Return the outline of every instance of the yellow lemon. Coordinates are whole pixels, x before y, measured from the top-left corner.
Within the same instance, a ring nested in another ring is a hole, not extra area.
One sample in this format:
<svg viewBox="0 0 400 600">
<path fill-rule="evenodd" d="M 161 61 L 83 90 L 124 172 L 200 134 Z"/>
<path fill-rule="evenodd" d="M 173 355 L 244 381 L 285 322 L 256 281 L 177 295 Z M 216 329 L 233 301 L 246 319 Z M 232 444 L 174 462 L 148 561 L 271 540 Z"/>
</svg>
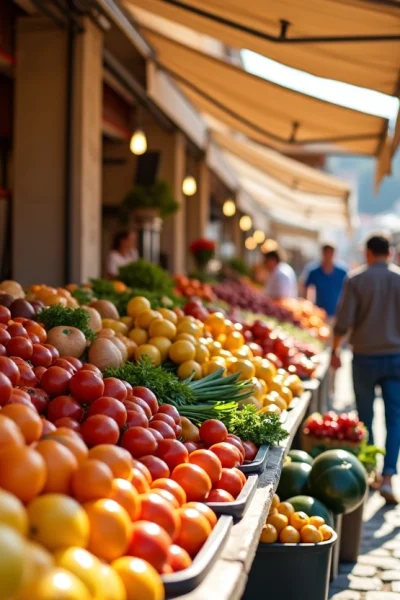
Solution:
<svg viewBox="0 0 400 600">
<path fill-rule="evenodd" d="M 26 511 L 21 501 L 14 495 L 4 490 L 0 490 L 0 525 L 6 525 L 14 529 L 24 536 L 28 533 L 28 519 Z"/>
<path fill-rule="evenodd" d="M 163 337 L 167 338 L 171 340 L 175 338 L 177 331 L 176 327 L 171 321 L 163 319 L 154 319 L 150 324 L 148 331 L 151 338 L 156 337 Z"/>
<path fill-rule="evenodd" d="M 153 365 L 157 366 L 161 364 L 162 360 L 161 354 L 158 348 L 148 343 L 149 344 L 145 344 L 138 346 L 135 350 L 135 360 L 138 361 L 142 358 L 146 357 L 149 358 Z"/>
<path fill-rule="evenodd" d="M 194 344 L 189 341 L 183 340 L 179 340 L 172 344 L 169 350 L 169 357 L 174 363 L 179 364 L 187 361 L 194 360 L 196 353 L 196 349 Z"/>
<path fill-rule="evenodd" d="M 154 319 L 163 319 L 162 315 L 158 311 L 147 309 L 138 314 L 135 320 L 135 326 L 147 330 Z"/>
<path fill-rule="evenodd" d="M 151 303 L 147 298 L 138 296 L 133 298 L 129 301 L 127 307 L 127 312 L 130 317 L 136 318 L 142 311 L 151 309 Z"/>
<path fill-rule="evenodd" d="M 157 309 L 163 317 L 165 319 L 172 322 L 175 325 L 177 325 L 178 318 L 176 314 L 176 313 L 169 309 L 165 308 L 161 308 Z"/>
<path fill-rule="evenodd" d="M 183 380 L 193 376 L 193 379 L 197 380 L 202 378 L 202 368 L 200 364 L 193 360 L 189 360 L 180 364 L 177 373 L 179 378 Z"/>
<path fill-rule="evenodd" d="M 166 337 L 158 336 L 150 339 L 148 343 L 151 345 L 155 346 L 159 351 L 161 355 L 162 361 L 163 363 L 168 357 L 168 355 L 169 349 L 172 343 L 171 340 Z"/>
<path fill-rule="evenodd" d="M 148 334 L 146 330 L 141 328 L 135 327 L 129 332 L 128 337 L 138 345 L 141 345 L 147 343 L 148 339 Z"/>
</svg>

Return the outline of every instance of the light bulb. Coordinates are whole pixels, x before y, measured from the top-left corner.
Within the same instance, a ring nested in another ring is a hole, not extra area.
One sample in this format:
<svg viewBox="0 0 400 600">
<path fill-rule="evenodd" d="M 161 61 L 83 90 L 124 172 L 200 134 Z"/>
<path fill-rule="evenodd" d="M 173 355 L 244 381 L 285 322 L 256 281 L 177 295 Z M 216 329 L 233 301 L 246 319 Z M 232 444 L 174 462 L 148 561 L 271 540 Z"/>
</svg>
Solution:
<svg viewBox="0 0 400 600">
<path fill-rule="evenodd" d="M 231 200 L 226 200 L 223 205 L 223 214 L 228 217 L 235 215 L 236 211 L 236 207 L 235 203 Z"/>
<path fill-rule="evenodd" d="M 240 229 L 243 231 L 248 231 L 251 229 L 252 225 L 252 220 L 250 216 L 246 215 L 245 215 L 243 216 L 242 216 L 239 222 Z"/>
<path fill-rule="evenodd" d="M 253 237 L 257 244 L 261 244 L 264 242 L 265 238 L 265 234 L 263 231 L 259 230 L 255 230 L 253 236 Z"/>
<path fill-rule="evenodd" d="M 147 141 L 146 136 L 143 130 L 137 129 L 133 134 L 130 141 L 130 150 L 133 154 L 137 155 L 141 155 L 145 153 L 147 149 Z"/>
<path fill-rule="evenodd" d="M 197 189 L 197 184 L 195 178 L 189 175 L 184 178 L 184 179 L 182 183 L 182 189 L 183 193 L 187 196 L 192 196 L 196 193 Z"/>
<path fill-rule="evenodd" d="M 257 245 L 257 243 L 253 237 L 247 237 L 245 241 L 245 246 L 248 250 L 252 250 L 256 249 Z"/>
</svg>

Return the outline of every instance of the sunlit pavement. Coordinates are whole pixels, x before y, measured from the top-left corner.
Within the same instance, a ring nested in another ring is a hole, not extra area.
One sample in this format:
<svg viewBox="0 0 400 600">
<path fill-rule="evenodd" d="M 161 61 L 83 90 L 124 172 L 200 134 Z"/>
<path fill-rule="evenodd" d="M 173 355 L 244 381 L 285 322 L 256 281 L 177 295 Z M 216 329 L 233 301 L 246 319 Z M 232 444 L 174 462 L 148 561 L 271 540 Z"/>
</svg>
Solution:
<svg viewBox="0 0 400 600">
<path fill-rule="evenodd" d="M 331 585 L 329 597 L 333 600 L 400 600 L 400 507 L 386 507 L 385 502 L 377 492 L 370 494 L 364 514 L 364 531 L 361 552 L 356 564 L 341 564 L 338 578 Z M 351 381 L 351 353 L 346 351 L 343 357 L 343 366 L 337 375 L 333 408 L 338 411 L 354 409 L 354 399 Z M 375 403 L 374 433 L 376 445 L 384 446 L 385 438 L 385 432 L 383 402 L 379 397 Z M 395 490 L 400 496 L 400 481 L 398 476 L 395 481 Z"/>
</svg>

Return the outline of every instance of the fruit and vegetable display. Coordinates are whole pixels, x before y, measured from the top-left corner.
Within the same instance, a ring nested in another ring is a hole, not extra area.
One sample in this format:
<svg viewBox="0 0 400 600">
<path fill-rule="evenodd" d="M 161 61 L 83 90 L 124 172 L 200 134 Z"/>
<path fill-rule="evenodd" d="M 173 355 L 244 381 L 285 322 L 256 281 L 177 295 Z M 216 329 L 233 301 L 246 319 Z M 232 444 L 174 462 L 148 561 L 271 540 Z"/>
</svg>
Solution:
<svg viewBox="0 0 400 600">
<path fill-rule="evenodd" d="M 182 275 L 177 275 L 174 277 L 175 285 L 175 293 L 182 296 L 186 298 L 190 298 L 195 297 L 205 301 L 210 302 L 216 299 L 211 285 L 207 283 L 202 282 L 196 279 L 192 279 Z"/>
<path fill-rule="evenodd" d="M 260 543 L 265 543 L 269 544 L 279 542 L 285 544 L 297 544 L 301 543 L 316 544 L 330 540 L 334 535 L 334 529 L 327 523 L 325 518 L 319 514 L 309 514 L 315 512 L 306 504 L 307 512 L 301 509 L 301 502 L 297 501 L 281 501 L 279 494 L 274 494 L 268 516 L 260 536 Z"/>
</svg>

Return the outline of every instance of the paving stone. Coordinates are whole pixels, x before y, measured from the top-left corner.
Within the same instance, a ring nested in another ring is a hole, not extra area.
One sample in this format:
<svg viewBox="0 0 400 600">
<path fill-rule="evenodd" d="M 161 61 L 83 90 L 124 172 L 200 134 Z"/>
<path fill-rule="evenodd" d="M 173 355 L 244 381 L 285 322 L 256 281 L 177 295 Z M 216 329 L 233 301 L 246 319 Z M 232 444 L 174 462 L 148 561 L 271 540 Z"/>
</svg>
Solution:
<svg viewBox="0 0 400 600">
<path fill-rule="evenodd" d="M 361 600 L 361 595 L 359 592 L 352 590 L 345 590 L 338 593 L 336 593 L 332 596 L 330 596 L 330 600 Z"/>
<path fill-rule="evenodd" d="M 358 577 L 373 577 L 375 576 L 377 571 L 376 567 L 370 566 L 371 565 L 355 564 L 351 569 L 351 574 Z"/>
<path fill-rule="evenodd" d="M 374 566 L 379 569 L 387 570 L 396 569 L 400 569 L 400 560 L 396 558 L 390 557 L 383 557 L 368 555 L 362 555 L 358 557 L 358 563 L 363 564 Z"/>
<path fill-rule="evenodd" d="M 380 548 L 376 548 L 366 553 L 370 556 L 377 556 L 382 557 L 391 556 L 391 554 L 389 550 L 388 549 Z"/>
<path fill-rule="evenodd" d="M 382 573 L 381 572 L 381 577 L 382 581 L 387 582 L 396 581 L 400 581 L 400 571 L 389 570 Z"/>
<path fill-rule="evenodd" d="M 400 592 L 400 581 L 394 581 L 393 583 L 392 581 L 391 587 L 393 592 Z"/>
<path fill-rule="evenodd" d="M 386 591 L 382 591 L 378 592 L 367 592 L 365 600 L 400 600 L 400 594 Z"/>
<path fill-rule="evenodd" d="M 383 544 L 383 547 L 389 550 L 399 550 L 400 552 L 400 539 L 398 539 L 394 538 L 394 539 L 388 541 Z"/>
<path fill-rule="evenodd" d="M 400 548 L 398 549 L 397 549 L 392 552 L 392 556 L 396 558 L 399 558 L 400 560 Z"/>
<path fill-rule="evenodd" d="M 383 584 L 381 580 L 376 577 L 357 577 L 350 575 L 349 578 L 350 578 L 349 589 L 353 590 L 362 591 L 379 591 L 383 588 Z"/>
</svg>

